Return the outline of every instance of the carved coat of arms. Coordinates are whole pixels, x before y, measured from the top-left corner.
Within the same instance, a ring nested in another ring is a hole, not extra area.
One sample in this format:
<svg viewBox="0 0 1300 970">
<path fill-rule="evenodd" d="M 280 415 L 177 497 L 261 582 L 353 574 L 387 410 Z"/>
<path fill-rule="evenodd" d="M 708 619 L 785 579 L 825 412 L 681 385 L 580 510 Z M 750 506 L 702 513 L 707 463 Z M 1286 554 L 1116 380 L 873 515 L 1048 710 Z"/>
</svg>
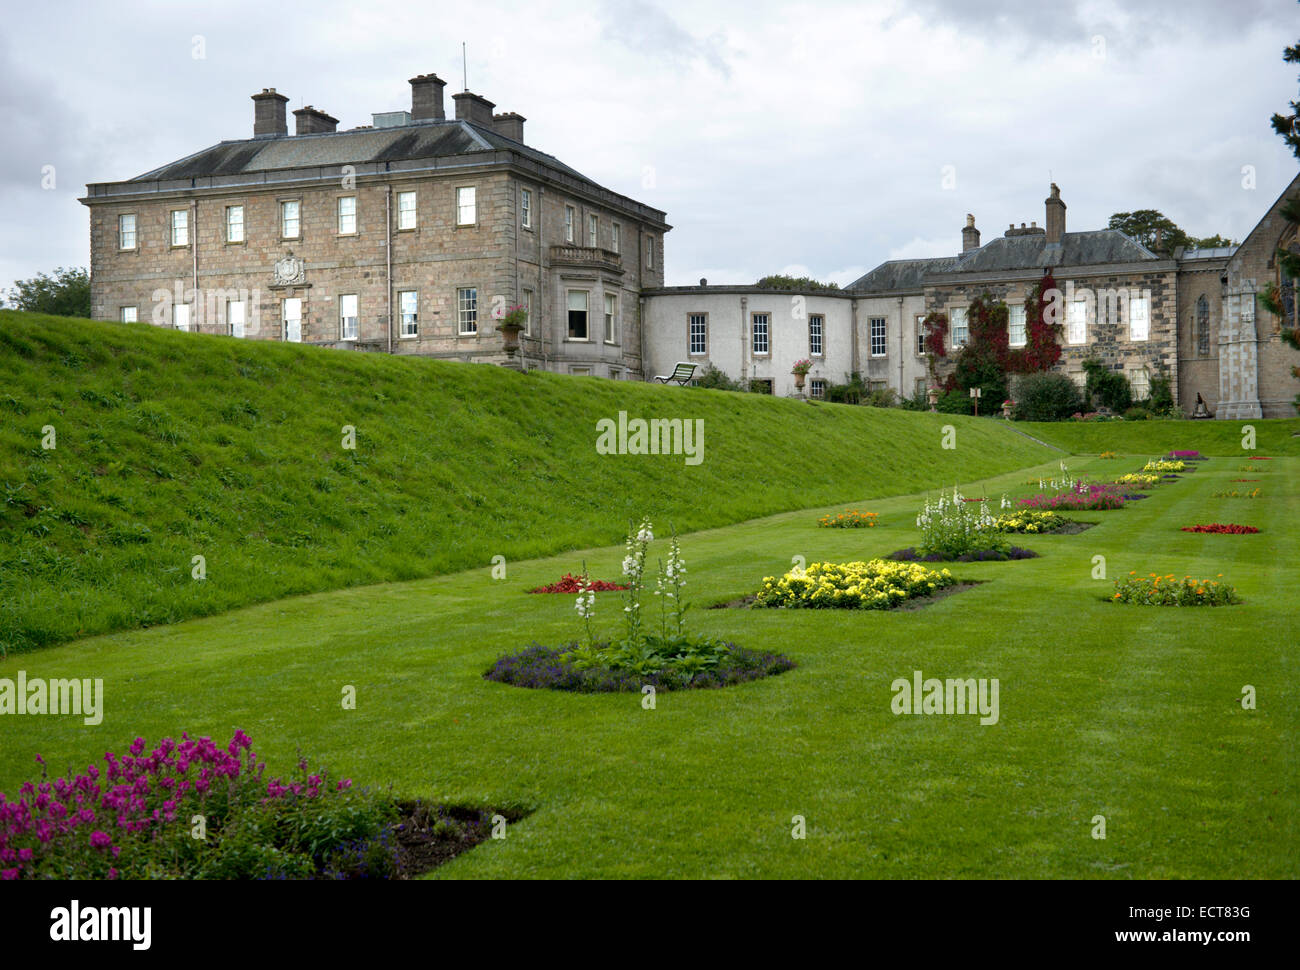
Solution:
<svg viewBox="0 0 1300 970">
<path fill-rule="evenodd" d="M 299 284 L 305 282 L 305 263 L 302 258 L 294 257 L 291 253 L 283 258 L 275 262 L 273 266 L 273 285 L 284 285 Z"/>
</svg>

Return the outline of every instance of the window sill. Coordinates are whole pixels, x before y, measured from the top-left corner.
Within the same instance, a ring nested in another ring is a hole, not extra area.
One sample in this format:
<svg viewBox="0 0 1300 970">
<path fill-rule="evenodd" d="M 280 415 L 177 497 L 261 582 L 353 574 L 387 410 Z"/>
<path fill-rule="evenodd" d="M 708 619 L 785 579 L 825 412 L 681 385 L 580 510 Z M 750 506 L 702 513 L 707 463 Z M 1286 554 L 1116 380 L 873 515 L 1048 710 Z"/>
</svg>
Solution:
<svg viewBox="0 0 1300 970">
<path fill-rule="evenodd" d="M 418 232 L 419 227 L 397 228 L 393 231 L 397 234 L 409 234 Z"/>
<path fill-rule="evenodd" d="M 565 337 L 563 342 L 568 343 L 582 343 L 589 344 L 593 342 L 590 338 L 573 337 Z"/>
<path fill-rule="evenodd" d="M 226 240 L 224 243 L 225 246 L 243 246 L 247 245 L 247 240 Z"/>
<path fill-rule="evenodd" d="M 297 243 L 302 241 L 301 235 L 293 237 L 281 236 L 279 240 L 282 243 Z"/>
<path fill-rule="evenodd" d="M 336 232 L 336 238 L 358 238 L 360 234 L 355 231 L 353 232 Z"/>
<path fill-rule="evenodd" d="M 169 248 L 171 250 L 182 250 L 189 249 L 190 245 L 187 243 L 183 244 L 171 244 Z"/>
<path fill-rule="evenodd" d="M 460 332 L 456 335 L 460 338 L 477 338 L 479 335 L 477 331 L 473 331 L 471 332 Z"/>
<path fill-rule="evenodd" d="M 399 334 L 399 340 L 410 340 L 419 339 L 419 333 L 410 334 Z"/>
</svg>

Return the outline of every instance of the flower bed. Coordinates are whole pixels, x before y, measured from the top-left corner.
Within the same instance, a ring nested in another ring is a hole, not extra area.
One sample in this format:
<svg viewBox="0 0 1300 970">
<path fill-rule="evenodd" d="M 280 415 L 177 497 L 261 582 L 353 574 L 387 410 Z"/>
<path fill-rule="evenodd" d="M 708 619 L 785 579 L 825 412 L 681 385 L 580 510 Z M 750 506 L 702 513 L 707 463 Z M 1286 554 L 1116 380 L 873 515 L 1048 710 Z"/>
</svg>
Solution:
<svg viewBox="0 0 1300 970">
<path fill-rule="evenodd" d="M 529 593 L 538 594 L 578 594 L 582 589 L 583 578 L 567 572 L 558 582 L 528 590 Z M 591 590 L 597 592 L 627 590 L 627 586 L 599 580 L 589 580 Z"/>
<path fill-rule="evenodd" d="M 890 561 L 905 562 L 975 562 L 1020 560 L 1038 557 L 1038 553 L 1031 550 L 1013 546 L 997 549 L 983 549 L 971 551 L 954 557 L 947 557 L 940 553 L 923 553 L 912 547 L 896 551 L 887 557 Z"/>
<path fill-rule="evenodd" d="M 1127 501 L 1137 496 L 1123 494 L 1111 486 L 1103 485 L 1087 485 L 1079 483 L 1068 492 L 1052 495 L 1037 495 L 1020 499 L 1018 503 L 1022 508 L 1041 510 L 1071 510 L 1076 511 L 1121 509 Z"/>
<path fill-rule="evenodd" d="M 761 653 L 725 643 L 716 663 L 707 668 L 690 671 L 666 666 L 645 673 L 603 665 L 582 666 L 574 660 L 584 649 L 577 642 L 564 647 L 550 647 L 534 644 L 518 654 L 502 657 L 484 675 L 485 679 L 521 687 L 560 690 L 587 693 L 631 691 L 638 692 L 647 684 L 661 690 L 697 689 L 723 687 L 781 673 L 797 666 L 792 660 L 779 654 Z M 596 644 L 597 652 L 617 649 L 612 644 Z"/>
<path fill-rule="evenodd" d="M 1048 534 L 1059 531 L 1075 524 L 1073 521 L 1053 511 L 1047 511 L 1028 508 L 1024 508 L 1015 511 L 1002 513 L 995 518 L 994 528 L 998 531 L 1004 533 L 1031 534 Z"/>
<path fill-rule="evenodd" d="M 1252 456 L 1247 459 L 1250 461 L 1268 461 L 1273 459 L 1267 456 Z"/>
<path fill-rule="evenodd" d="M 891 562 L 878 559 L 839 564 L 814 562 L 804 570 L 793 570 L 778 578 L 765 577 L 755 599 L 756 605 L 764 607 L 805 608 L 889 609 L 913 598 L 927 596 L 956 582 L 948 570 L 933 571 L 915 564 Z"/>
<path fill-rule="evenodd" d="M 1145 577 L 1139 577 L 1132 571 L 1127 579 L 1115 580 L 1115 592 L 1111 598 L 1113 602 L 1155 606 L 1218 606 L 1234 604 L 1240 602 L 1232 585 L 1210 580 L 1197 580 L 1187 575 L 1180 580 L 1172 574 L 1162 576 L 1152 573 Z"/>
<path fill-rule="evenodd" d="M 1108 460 L 1120 458 L 1120 455 L 1114 451 L 1108 450 L 1103 452 L 1098 456 L 1102 459 L 1106 459 Z"/>
<path fill-rule="evenodd" d="M 1211 497 L 1220 498 L 1237 498 L 1256 499 L 1262 496 L 1262 489 L 1256 488 L 1252 490 L 1244 491 L 1233 489 L 1213 492 Z"/>
<path fill-rule="evenodd" d="M 1182 527 L 1181 531 L 1197 533 L 1235 535 L 1256 534 L 1261 530 L 1251 526 L 1232 524 L 1211 523 L 1213 524 L 1199 524 L 1191 526 Z"/>
<path fill-rule="evenodd" d="M 1125 487 L 1140 489 L 1151 489 L 1161 483 L 1162 476 L 1158 474 L 1130 473 L 1117 477 L 1112 484 Z"/>
<path fill-rule="evenodd" d="M 1173 450 L 1166 456 L 1166 460 L 1199 461 L 1209 460 L 1198 451 L 1190 450 Z"/>
<path fill-rule="evenodd" d="M 298 774 L 291 779 L 267 778 L 246 734 L 239 730 L 224 749 L 208 738 L 164 739 L 150 752 L 143 738 L 137 738 L 126 755 L 104 754 L 105 768 L 89 765 L 84 772 L 22 785 L 17 801 L 0 794 L 0 879 L 93 879 L 390 878 L 422 872 L 488 836 L 489 812 L 478 829 L 448 823 L 437 832 L 444 844 L 435 847 L 409 824 L 414 816 L 469 811 L 395 801 L 391 796 L 354 789 L 350 780 L 332 781 L 324 769 L 311 771 L 305 759 L 298 761 Z M 204 817 L 205 839 L 192 836 L 195 815 Z M 412 858 L 431 860 L 411 866 Z"/>
<path fill-rule="evenodd" d="M 668 689 L 724 686 L 788 669 L 794 664 L 782 656 L 752 653 L 715 637 L 688 634 L 685 623 L 686 606 L 682 598 L 687 571 L 674 530 L 665 559 L 661 559 L 652 594 L 658 599 L 657 631 L 650 627 L 656 618 L 643 615 L 642 598 L 647 587 L 646 566 L 650 545 L 655 539 L 651 522 L 643 518 L 627 535 L 622 571 L 627 583 L 621 616 L 626 629 L 621 637 L 598 638 L 595 631 L 596 587 L 585 570 L 577 580 L 575 607 L 586 635 L 580 641 L 556 647 L 533 644 L 519 653 L 503 656 L 483 676 L 488 679 L 523 687 L 592 692 L 635 690 L 647 684 Z"/>
<path fill-rule="evenodd" d="M 877 525 L 878 514 L 873 512 L 864 512 L 856 509 L 852 509 L 833 515 L 827 515 L 818 520 L 819 527 L 838 528 L 871 528 Z"/>
<path fill-rule="evenodd" d="M 1147 462 L 1142 471 L 1145 472 L 1183 472 L 1188 470 L 1187 462 L 1180 460 L 1172 460 L 1154 459 Z"/>
<path fill-rule="evenodd" d="M 1230 480 L 1230 482 L 1237 483 L 1248 483 L 1261 481 L 1261 479 L 1253 478 L 1235 478 Z"/>
</svg>

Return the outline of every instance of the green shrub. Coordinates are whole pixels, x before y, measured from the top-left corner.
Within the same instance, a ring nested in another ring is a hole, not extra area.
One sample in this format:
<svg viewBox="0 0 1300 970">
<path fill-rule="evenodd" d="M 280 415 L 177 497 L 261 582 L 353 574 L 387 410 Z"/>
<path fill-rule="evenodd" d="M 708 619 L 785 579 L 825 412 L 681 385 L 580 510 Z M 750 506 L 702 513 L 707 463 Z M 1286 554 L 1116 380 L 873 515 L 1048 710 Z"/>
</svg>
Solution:
<svg viewBox="0 0 1300 970">
<path fill-rule="evenodd" d="M 1033 421 L 1053 421 L 1064 420 L 1081 409 L 1082 403 L 1078 389 L 1074 382 L 1064 374 L 1046 372 L 1025 375 L 1019 378 L 1014 393 L 1015 405 L 1012 412 L 1015 419 Z"/>
<path fill-rule="evenodd" d="M 1146 406 L 1136 405 L 1129 408 L 1124 412 L 1123 416 L 1125 420 L 1150 420 L 1153 416 Z"/>
<path fill-rule="evenodd" d="M 1130 383 L 1122 373 L 1109 369 L 1101 361 L 1090 357 L 1081 364 L 1087 376 L 1085 394 L 1091 405 L 1098 408 L 1105 407 L 1117 413 L 1127 411 L 1133 404 Z"/>
<path fill-rule="evenodd" d="M 691 385 L 704 388 L 739 392 L 745 389 L 741 382 L 731 378 L 724 372 L 718 369 L 711 364 L 707 364 L 697 374 Z"/>
<path fill-rule="evenodd" d="M 877 407 L 893 407 L 898 406 L 899 399 L 897 394 L 892 388 L 888 388 L 870 391 L 862 403 L 868 406 Z"/>
<path fill-rule="evenodd" d="M 964 390 L 952 390 L 940 395 L 936 407 L 939 412 L 953 414 L 973 414 L 974 408 L 973 399 L 969 397 L 969 392 Z"/>
</svg>

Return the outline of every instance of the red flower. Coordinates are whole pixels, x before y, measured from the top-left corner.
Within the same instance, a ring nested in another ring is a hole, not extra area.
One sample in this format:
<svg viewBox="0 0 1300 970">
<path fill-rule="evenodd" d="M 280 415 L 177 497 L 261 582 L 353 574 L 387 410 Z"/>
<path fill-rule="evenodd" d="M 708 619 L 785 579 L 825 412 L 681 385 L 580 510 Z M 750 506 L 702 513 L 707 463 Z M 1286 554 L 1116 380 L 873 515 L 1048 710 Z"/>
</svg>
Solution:
<svg viewBox="0 0 1300 970">
<path fill-rule="evenodd" d="M 1182 531 L 1198 533 L 1236 535 L 1253 534 L 1258 533 L 1259 529 L 1247 525 L 1212 523 L 1213 524 L 1200 524 L 1186 527 L 1182 527 Z"/>
</svg>

